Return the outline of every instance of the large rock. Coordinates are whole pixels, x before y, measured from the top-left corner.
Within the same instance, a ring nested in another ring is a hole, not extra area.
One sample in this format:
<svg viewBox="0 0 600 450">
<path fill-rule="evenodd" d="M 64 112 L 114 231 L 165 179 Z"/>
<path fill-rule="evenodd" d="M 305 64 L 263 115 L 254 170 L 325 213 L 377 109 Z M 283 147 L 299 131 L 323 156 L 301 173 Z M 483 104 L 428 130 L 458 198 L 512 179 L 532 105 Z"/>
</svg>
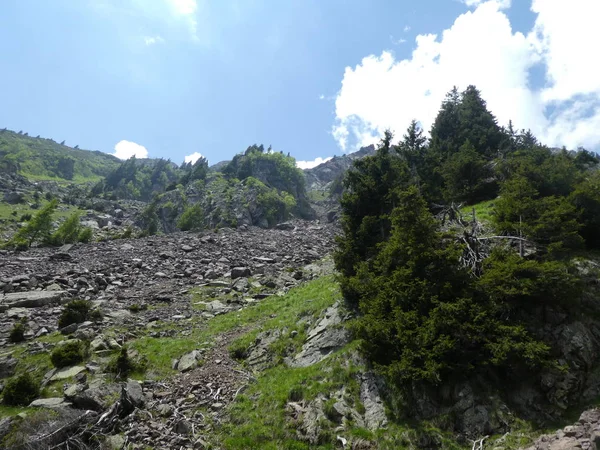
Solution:
<svg viewBox="0 0 600 450">
<path fill-rule="evenodd" d="M 11 191 L 13 192 L 5 192 L 4 195 L 4 202 L 11 204 L 15 204 L 24 203 L 25 201 L 25 197 L 23 192 Z"/>
<path fill-rule="evenodd" d="M 15 371 L 18 361 L 10 355 L 0 359 L 0 379 L 8 378 L 14 375 Z"/>
<path fill-rule="evenodd" d="M 198 304 L 203 304 L 206 311 L 214 315 L 218 315 L 226 313 L 232 310 L 232 307 L 226 305 L 218 300 L 214 300 L 214 301 L 206 303 L 199 302 Z"/>
<path fill-rule="evenodd" d="M 29 406 L 32 407 L 40 407 L 53 409 L 67 407 L 71 406 L 70 402 L 66 402 L 62 397 L 55 397 L 57 398 L 52 398 L 38 399 L 33 401 Z"/>
<path fill-rule="evenodd" d="M 260 333 L 257 337 L 253 346 L 249 350 L 249 354 L 246 361 L 249 366 L 256 370 L 264 370 L 271 365 L 273 358 L 273 354 L 270 350 L 271 345 L 281 337 L 281 332 L 278 330 L 270 330 Z"/>
<path fill-rule="evenodd" d="M 61 290 L 57 291 L 40 291 L 18 292 L 0 295 L 0 311 L 5 311 L 9 308 L 22 307 L 31 308 L 42 307 L 54 303 L 58 303 L 65 294 L 65 292 Z"/>
<path fill-rule="evenodd" d="M 546 435 L 542 436 L 531 446 L 527 450 L 573 450 L 579 449 L 596 450 L 600 449 L 600 409 L 594 409 L 583 412 L 579 420 L 576 424 L 568 426 L 552 435 Z"/>
<path fill-rule="evenodd" d="M 364 416 L 365 427 L 374 431 L 387 425 L 387 418 L 385 413 L 385 409 L 383 401 L 380 396 L 379 390 L 374 375 L 371 373 L 366 373 L 361 376 L 360 398 L 365 409 Z"/>
<path fill-rule="evenodd" d="M 137 382 L 133 381 L 134 382 L 129 382 L 123 387 L 121 395 L 121 400 L 128 404 L 124 407 L 127 409 L 131 409 L 143 406 L 145 402 L 141 385 Z"/>
<path fill-rule="evenodd" d="M 251 276 L 251 270 L 247 267 L 234 267 L 231 271 L 231 279 L 235 279 L 243 277 L 247 277 Z"/>
<path fill-rule="evenodd" d="M 177 368 L 180 372 L 184 372 L 192 369 L 196 367 L 201 356 L 200 352 L 196 350 L 188 353 L 182 356 L 177 364 Z"/>
<path fill-rule="evenodd" d="M 57 370 L 50 378 L 50 381 L 56 381 L 68 379 L 74 377 L 80 373 L 84 372 L 86 370 L 85 367 L 79 366 L 70 367 Z"/>
<path fill-rule="evenodd" d="M 118 384 L 111 384 L 107 383 L 96 387 L 92 387 L 76 395 L 70 399 L 73 403 L 75 407 L 82 409 L 88 409 L 96 411 L 102 411 L 112 405 L 119 395 L 121 388 Z"/>
<path fill-rule="evenodd" d="M 326 310 L 325 315 L 309 333 L 300 353 L 295 356 L 291 361 L 287 361 L 291 367 L 306 367 L 318 363 L 340 348 L 347 344 L 349 340 L 349 333 L 341 326 L 343 319 L 340 310 L 340 305 L 336 304 Z"/>
</svg>

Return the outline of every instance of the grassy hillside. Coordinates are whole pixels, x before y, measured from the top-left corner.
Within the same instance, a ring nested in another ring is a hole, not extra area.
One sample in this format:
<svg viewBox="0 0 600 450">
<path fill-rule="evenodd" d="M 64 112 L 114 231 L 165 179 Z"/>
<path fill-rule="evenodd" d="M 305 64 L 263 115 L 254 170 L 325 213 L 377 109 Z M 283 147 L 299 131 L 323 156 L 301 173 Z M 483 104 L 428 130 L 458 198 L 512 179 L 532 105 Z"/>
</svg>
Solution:
<svg viewBox="0 0 600 450">
<path fill-rule="evenodd" d="M 70 180 L 78 182 L 93 181 L 98 180 L 117 168 L 121 162 L 115 157 L 99 151 L 87 151 L 62 145 L 52 140 L 38 137 L 33 137 L 8 130 L 0 130 L 0 170 L 15 170 L 22 175 L 32 179 Z"/>
</svg>

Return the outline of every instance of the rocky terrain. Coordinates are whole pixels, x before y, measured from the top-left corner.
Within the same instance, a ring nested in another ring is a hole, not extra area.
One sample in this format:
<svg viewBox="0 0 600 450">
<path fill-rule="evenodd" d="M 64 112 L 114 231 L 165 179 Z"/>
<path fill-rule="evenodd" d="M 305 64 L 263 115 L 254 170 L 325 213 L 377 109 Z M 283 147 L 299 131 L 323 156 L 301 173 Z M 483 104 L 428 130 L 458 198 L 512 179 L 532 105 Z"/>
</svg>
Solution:
<svg viewBox="0 0 600 450">
<path fill-rule="evenodd" d="M 593 449 L 600 447 L 600 413 L 592 408 L 582 414 L 578 423 L 539 438 L 539 424 L 560 423 L 568 410 L 592 407 L 600 392 L 600 331 L 595 318 L 598 313 L 596 263 L 590 260 L 579 264 L 581 278 L 590 289 L 582 304 L 589 314 L 567 320 L 561 310 L 546 309 L 543 334 L 560 351 L 560 360 L 570 371 L 546 370 L 540 379 L 525 379 L 506 393 L 470 382 L 459 383 L 441 399 L 414 389 L 413 423 L 404 423 L 393 395 L 360 354 L 346 326 L 351 314 L 345 310 L 329 254 L 333 248 L 340 200 L 330 192 L 355 159 L 373 153 L 372 145 L 304 172 L 313 221 L 294 220 L 276 224 L 260 200 L 261 188 L 212 174 L 207 184 L 193 184 L 164 192 L 156 205 L 160 231 L 171 234 L 134 238 L 143 228 L 140 218 L 149 202 L 93 197 L 84 185 L 29 180 L 12 172 L 0 173 L 0 199 L 13 210 L 10 218 L 5 211 L 1 229 L 7 239 L 20 225 L 20 214 L 34 211 L 49 197 L 59 198 L 58 221 L 79 208 L 82 225 L 93 228 L 96 242 L 22 251 L 0 250 L 0 393 L 10 379 L 29 371 L 42 381 L 42 391 L 29 407 L 13 409 L 0 406 L 0 441 L 8 448 L 175 448 L 328 448 L 471 448 L 553 450 L 572 448 Z M 212 231 L 178 233 L 173 218 L 182 212 L 188 201 L 200 204 Z M 67 304 L 74 299 L 89 300 L 102 317 L 60 328 L 57 323 Z M 90 351 L 84 362 L 62 368 L 52 367 L 49 354 L 69 342 L 83 342 Z M 122 352 L 140 369 L 121 379 L 110 367 Z M 24 343 L 11 344 L 10 333 L 19 322 L 25 325 Z"/>
<path fill-rule="evenodd" d="M 358 151 L 341 156 L 337 156 L 313 168 L 304 171 L 307 185 L 307 190 L 311 191 L 318 190 L 326 190 L 329 184 L 344 174 L 351 166 L 355 160 L 375 153 L 375 145 L 370 145 L 359 149 Z"/>
<path fill-rule="evenodd" d="M 250 227 L 197 234 L 186 233 L 132 240 L 119 240 L 63 247 L 58 249 L 40 248 L 21 253 L 1 252 L 0 277 L 0 378 L 13 376 L 28 357 L 47 353 L 63 339 L 78 339 L 90 342 L 91 358 L 87 363 L 65 369 L 50 369 L 43 377 L 47 393 L 31 405 L 60 412 L 60 427 L 73 420 L 72 408 L 78 409 L 84 416 L 75 416 L 78 427 L 83 417 L 107 435 L 115 434 L 114 448 L 125 442 L 136 444 L 133 448 L 204 448 L 206 428 L 218 424 L 227 407 L 253 378 L 253 370 L 261 367 L 259 353 L 269 353 L 258 338 L 248 365 L 242 366 L 227 350 L 228 344 L 248 330 L 248 323 L 196 342 L 197 332 L 215 317 L 254 307 L 270 297 L 283 295 L 292 287 L 331 271 L 330 265 L 315 264 L 332 249 L 334 228 L 312 222 L 283 223 L 271 231 Z M 146 357 L 132 342 L 186 338 L 191 341 L 176 351 L 167 368 L 149 365 L 144 380 L 119 383 L 104 372 L 108 357 L 123 346 L 128 346 L 133 357 Z M 307 343 L 289 364 L 299 366 L 315 364 L 344 344 L 338 332 L 323 339 L 323 333 L 331 323 L 341 323 L 337 310 L 332 309 L 307 337 Z M 58 330 L 57 321 L 64 304 L 74 298 L 91 300 L 104 314 L 100 323 L 87 322 Z M 16 346 L 8 341 L 9 330 L 18 319 L 27 323 L 26 343 Z M 30 438 L 45 448 L 47 435 L 57 430 L 48 429 Z M 98 419 L 102 413 L 118 419 L 109 426 Z M 8 423 L 17 419 L 5 419 L 0 425 L 0 430 L 9 431 Z M 123 406 L 128 402 L 135 406 L 128 409 Z M 174 374 L 164 377 L 165 370 Z"/>
</svg>

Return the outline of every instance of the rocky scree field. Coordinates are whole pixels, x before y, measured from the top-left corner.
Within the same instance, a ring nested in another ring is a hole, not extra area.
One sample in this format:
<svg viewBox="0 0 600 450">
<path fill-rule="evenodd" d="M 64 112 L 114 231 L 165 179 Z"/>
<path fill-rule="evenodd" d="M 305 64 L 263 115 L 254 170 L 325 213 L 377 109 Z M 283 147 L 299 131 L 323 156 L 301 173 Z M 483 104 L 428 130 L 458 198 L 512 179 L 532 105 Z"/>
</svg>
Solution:
<svg viewBox="0 0 600 450">
<path fill-rule="evenodd" d="M 338 291 L 331 277 L 332 262 L 322 259 L 331 250 L 335 228 L 308 222 L 298 222 L 272 230 L 252 228 L 195 234 L 188 233 L 51 248 L 32 249 L 26 252 L 2 251 L 0 276 L 0 374 L 3 388 L 27 372 L 42 386 L 38 396 L 28 405 L 0 406 L 0 430 L 5 448 L 85 448 L 122 448 L 220 448 L 229 439 L 227 448 L 265 448 L 267 442 L 276 449 L 280 440 L 255 435 L 255 447 L 241 424 L 230 429 L 236 411 L 248 407 L 246 390 L 256 392 L 264 371 L 285 361 L 284 367 L 296 373 L 291 400 L 300 408 L 321 389 L 313 388 L 331 376 L 322 376 L 317 364 L 346 344 L 346 332 L 341 326 Z M 91 302 L 92 319 L 59 328 L 59 319 L 74 299 Z M 280 439 L 295 442 L 335 442 L 335 438 L 310 422 L 298 434 L 287 432 Z M 55 350 L 64 347 L 66 342 L 79 342 L 87 349 L 79 362 L 53 368 Z M 111 368 L 123 353 L 133 368 L 126 378 Z M 372 424 L 385 420 L 381 400 L 369 391 L 378 407 L 377 419 L 363 419 Z M 10 342 L 16 324 L 23 325 L 23 342 Z M 348 364 L 345 358 L 336 357 L 336 364 Z M 334 415 L 329 404 L 321 408 Z M 317 411 L 313 422 L 325 416 Z M 338 380 L 337 387 L 346 386 L 344 380 Z M 358 386 L 352 395 L 361 396 Z M 307 393 L 302 392 L 308 379 Z"/>
</svg>

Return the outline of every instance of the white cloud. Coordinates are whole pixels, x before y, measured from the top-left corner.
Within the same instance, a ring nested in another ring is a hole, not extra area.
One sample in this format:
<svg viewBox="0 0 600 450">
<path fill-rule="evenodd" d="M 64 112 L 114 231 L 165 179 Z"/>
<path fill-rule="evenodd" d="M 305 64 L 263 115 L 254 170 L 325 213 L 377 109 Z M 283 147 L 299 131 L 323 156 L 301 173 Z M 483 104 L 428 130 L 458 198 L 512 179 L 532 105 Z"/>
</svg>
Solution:
<svg viewBox="0 0 600 450">
<path fill-rule="evenodd" d="M 513 31 L 508 18 L 502 9 L 511 4 L 505 0 L 466 0 L 477 9 L 461 14 L 450 28 L 440 35 L 419 35 L 410 59 L 396 60 L 390 52 L 367 56 L 354 68 L 346 68 L 336 103 L 336 122 L 331 133 L 345 152 L 377 141 L 387 127 L 401 135 L 412 119 L 420 120 L 425 130 L 429 130 L 445 95 L 455 84 L 461 90 L 472 84 L 477 86 L 501 125 L 512 119 L 517 128 L 530 128 L 546 144 L 556 146 L 598 148 L 600 141 L 600 78 L 596 74 L 596 60 L 592 49 L 600 47 L 600 35 L 595 32 L 594 18 L 600 17 L 600 3 L 596 0 L 573 0 L 576 4 L 559 0 L 533 0 L 532 10 L 537 16 L 534 28 L 527 36 Z M 534 66 L 546 68 L 546 86 L 531 87 L 530 72 Z"/>
<path fill-rule="evenodd" d="M 159 35 L 155 36 L 146 36 L 144 37 L 144 41 L 145 45 L 150 46 L 159 43 L 163 43 L 166 41 Z"/>
<path fill-rule="evenodd" d="M 204 156 L 202 154 L 198 152 L 195 152 L 191 154 L 184 157 L 184 162 L 186 163 L 190 163 L 195 164 L 197 160 Z"/>
<path fill-rule="evenodd" d="M 178 17 L 187 22 L 191 33 L 194 38 L 197 39 L 197 32 L 198 26 L 196 16 L 198 9 L 198 5 L 197 0 L 166 0 L 170 7 L 173 14 Z"/>
<path fill-rule="evenodd" d="M 134 142 L 129 141 L 125 140 L 120 140 L 115 146 L 113 155 L 120 159 L 125 160 L 131 158 L 133 155 L 137 158 L 148 158 L 148 150 L 143 146 Z"/>
<path fill-rule="evenodd" d="M 297 167 L 303 170 L 313 168 L 332 159 L 332 157 L 320 158 L 322 157 L 318 157 L 314 160 L 310 161 L 296 161 L 296 167 Z"/>
<path fill-rule="evenodd" d="M 512 0 L 491 0 L 496 2 L 499 6 L 499 7 L 503 9 L 507 9 L 511 7 Z M 485 0 L 462 0 L 463 3 L 469 7 L 476 7 L 483 3 L 484 3 Z"/>
<path fill-rule="evenodd" d="M 196 0 L 167 0 L 173 9 L 177 14 L 186 15 L 192 15 L 196 12 L 197 8 L 197 4 Z"/>
<path fill-rule="evenodd" d="M 319 100 L 324 100 L 325 98 L 326 97 L 322 94 L 320 95 L 319 96 Z"/>
<path fill-rule="evenodd" d="M 411 26 L 407 25 L 406 25 L 403 30 L 405 33 L 411 30 Z"/>
</svg>

